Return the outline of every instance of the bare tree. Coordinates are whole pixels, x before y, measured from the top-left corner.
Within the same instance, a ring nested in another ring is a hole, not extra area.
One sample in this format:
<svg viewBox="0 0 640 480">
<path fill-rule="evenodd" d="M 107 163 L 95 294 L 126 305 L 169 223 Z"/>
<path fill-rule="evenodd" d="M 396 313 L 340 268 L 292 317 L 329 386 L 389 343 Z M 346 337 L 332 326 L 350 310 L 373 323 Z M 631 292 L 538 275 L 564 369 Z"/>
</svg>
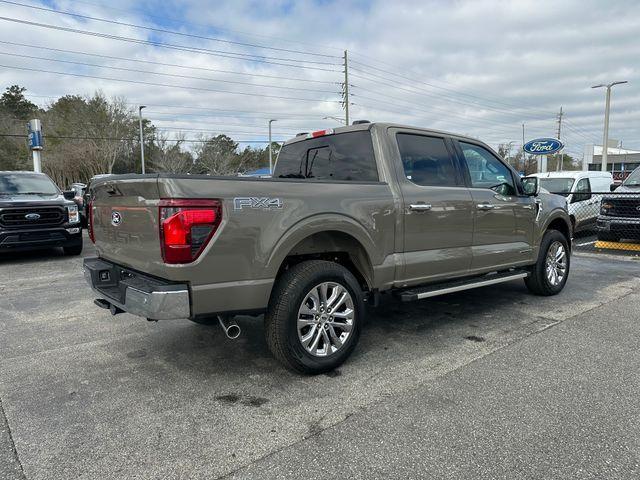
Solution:
<svg viewBox="0 0 640 480">
<path fill-rule="evenodd" d="M 169 140 L 167 134 L 160 134 L 155 140 L 153 149 L 151 155 L 151 163 L 154 170 L 159 172 L 174 173 L 185 173 L 190 172 L 194 165 L 193 158 L 189 152 L 183 151 L 181 147 L 185 140 L 184 134 L 179 134 L 175 140 Z"/>
</svg>

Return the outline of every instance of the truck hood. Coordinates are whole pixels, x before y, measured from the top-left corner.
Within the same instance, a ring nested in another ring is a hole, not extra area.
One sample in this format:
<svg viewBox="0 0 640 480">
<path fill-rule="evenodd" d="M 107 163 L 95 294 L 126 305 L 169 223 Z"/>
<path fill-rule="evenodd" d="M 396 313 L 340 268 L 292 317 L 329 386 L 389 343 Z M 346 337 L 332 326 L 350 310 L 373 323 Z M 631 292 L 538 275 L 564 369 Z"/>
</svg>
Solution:
<svg viewBox="0 0 640 480">
<path fill-rule="evenodd" d="M 62 194 L 46 195 L 12 195 L 0 194 L 0 207 L 17 207 L 40 206 L 45 206 L 49 205 L 62 206 L 73 205 L 74 201 L 66 200 Z"/>
<path fill-rule="evenodd" d="M 636 193 L 640 195 L 640 186 L 629 186 L 621 185 L 621 186 L 615 189 L 614 194 L 617 193 Z"/>
</svg>

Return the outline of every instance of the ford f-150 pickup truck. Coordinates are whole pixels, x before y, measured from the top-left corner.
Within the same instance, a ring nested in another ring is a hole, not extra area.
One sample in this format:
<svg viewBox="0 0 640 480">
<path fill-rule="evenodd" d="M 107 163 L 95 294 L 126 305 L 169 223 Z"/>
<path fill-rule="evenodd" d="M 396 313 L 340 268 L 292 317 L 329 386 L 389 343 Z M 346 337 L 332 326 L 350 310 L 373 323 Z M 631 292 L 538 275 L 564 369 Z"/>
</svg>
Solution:
<svg viewBox="0 0 640 480">
<path fill-rule="evenodd" d="M 80 217 L 77 205 L 73 201 L 74 191 L 62 192 L 46 174 L 31 172 L 6 171 L 0 173 L 0 253 L 58 247 L 62 247 L 65 255 L 80 255 L 83 247 Z"/>
<path fill-rule="evenodd" d="M 288 368 L 305 373 L 323 373 L 341 364 L 353 352 L 364 325 L 365 303 L 376 304 L 382 292 L 391 292 L 405 302 L 522 278 L 534 294 L 551 295 L 561 292 L 569 276 L 571 229 L 565 197 L 541 193 L 536 177 L 523 179 L 486 144 L 464 136 L 393 124 L 363 122 L 350 126 L 304 134 L 285 142 L 279 154 L 272 178 L 235 178 L 166 174 L 113 176 L 96 182 L 90 190 L 89 228 L 99 256 L 84 261 L 84 275 L 98 296 L 96 304 L 117 313 L 125 311 L 153 320 L 188 319 L 203 323 L 218 319 L 230 337 L 240 333 L 232 318 L 235 314 L 264 314 L 266 341 L 273 354 Z"/>
</svg>

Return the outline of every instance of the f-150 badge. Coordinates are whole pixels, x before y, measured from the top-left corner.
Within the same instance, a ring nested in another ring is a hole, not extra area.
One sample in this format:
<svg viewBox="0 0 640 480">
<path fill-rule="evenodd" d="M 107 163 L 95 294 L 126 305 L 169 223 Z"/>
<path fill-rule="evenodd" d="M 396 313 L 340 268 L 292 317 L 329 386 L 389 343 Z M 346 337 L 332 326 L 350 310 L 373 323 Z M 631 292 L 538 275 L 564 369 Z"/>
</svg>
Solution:
<svg viewBox="0 0 640 480">
<path fill-rule="evenodd" d="M 283 209 L 283 201 L 279 198 L 257 197 L 235 197 L 234 200 L 234 210 L 241 210 L 245 208 L 258 209 Z"/>
</svg>

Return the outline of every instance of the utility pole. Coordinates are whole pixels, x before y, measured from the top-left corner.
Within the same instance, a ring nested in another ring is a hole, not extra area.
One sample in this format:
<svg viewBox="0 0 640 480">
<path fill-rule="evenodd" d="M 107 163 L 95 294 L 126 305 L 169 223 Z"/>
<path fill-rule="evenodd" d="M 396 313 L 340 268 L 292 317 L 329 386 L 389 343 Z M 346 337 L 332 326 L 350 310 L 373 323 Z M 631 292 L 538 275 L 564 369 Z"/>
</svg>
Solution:
<svg viewBox="0 0 640 480">
<path fill-rule="evenodd" d="M 561 105 L 560 110 L 558 117 L 558 124 L 557 139 L 561 141 L 561 131 L 563 112 L 562 106 Z M 563 167 L 563 159 L 564 155 L 562 151 L 561 153 L 560 161 L 558 161 L 556 167 L 556 171 L 562 171 Z"/>
<path fill-rule="evenodd" d="M 141 111 L 147 106 L 142 105 L 140 106 L 139 107 L 139 133 L 140 137 L 141 159 L 141 170 L 142 174 L 145 174 L 145 169 L 144 148 L 143 127 Z"/>
<path fill-rule="evenodd" d="M 43 149 L 42 126 L 40 119 L 34 119 L 27 122 L 28 136 L 28 142 L 29 148 L 32 152 L 33 164 L 33 172 L 42 173 L 41 152 Z"/>
<path fill-rule="evenodd" d="M 272 122 L 274 122 L 278 120 L 276 119 L 270 119 L 268 122 L 268 126 L 269 146 L 268 150 L 269 158 L 269 174 L 271 175 L 273 172 L 272 151 Z"/>
<path fill-rule="evenodd" d="M 616 85 L 628 83 L 627 81 L 618 81 L 608 84 L 601 84 L 590 87 L 593 88 L 599 88 L 606 87 L 605 117 L 604 122 L 603 144 L 602 155 L 602 160 L 601 171 L 606 172 L 607 170 L 608 142 L 608 138 L 610 106 L 610 102 L 611 88 Z"/>
<path fill-rule="evenodd" d="M 522 123 L 522 170 L 520 170 L 526 174 L 526 156 L 525 158 L 526 152 L 524 151 L 525 139 L 525 123 Z"/>
<path fill-rule="evenodd" d="M 346 49 L 344 52 L 344 78 L 343 99 L 345 111 L 345 123 L 348 127 L 349 123 L 349 92 L 348 69 L 348 53 Z"/>
</svg>

